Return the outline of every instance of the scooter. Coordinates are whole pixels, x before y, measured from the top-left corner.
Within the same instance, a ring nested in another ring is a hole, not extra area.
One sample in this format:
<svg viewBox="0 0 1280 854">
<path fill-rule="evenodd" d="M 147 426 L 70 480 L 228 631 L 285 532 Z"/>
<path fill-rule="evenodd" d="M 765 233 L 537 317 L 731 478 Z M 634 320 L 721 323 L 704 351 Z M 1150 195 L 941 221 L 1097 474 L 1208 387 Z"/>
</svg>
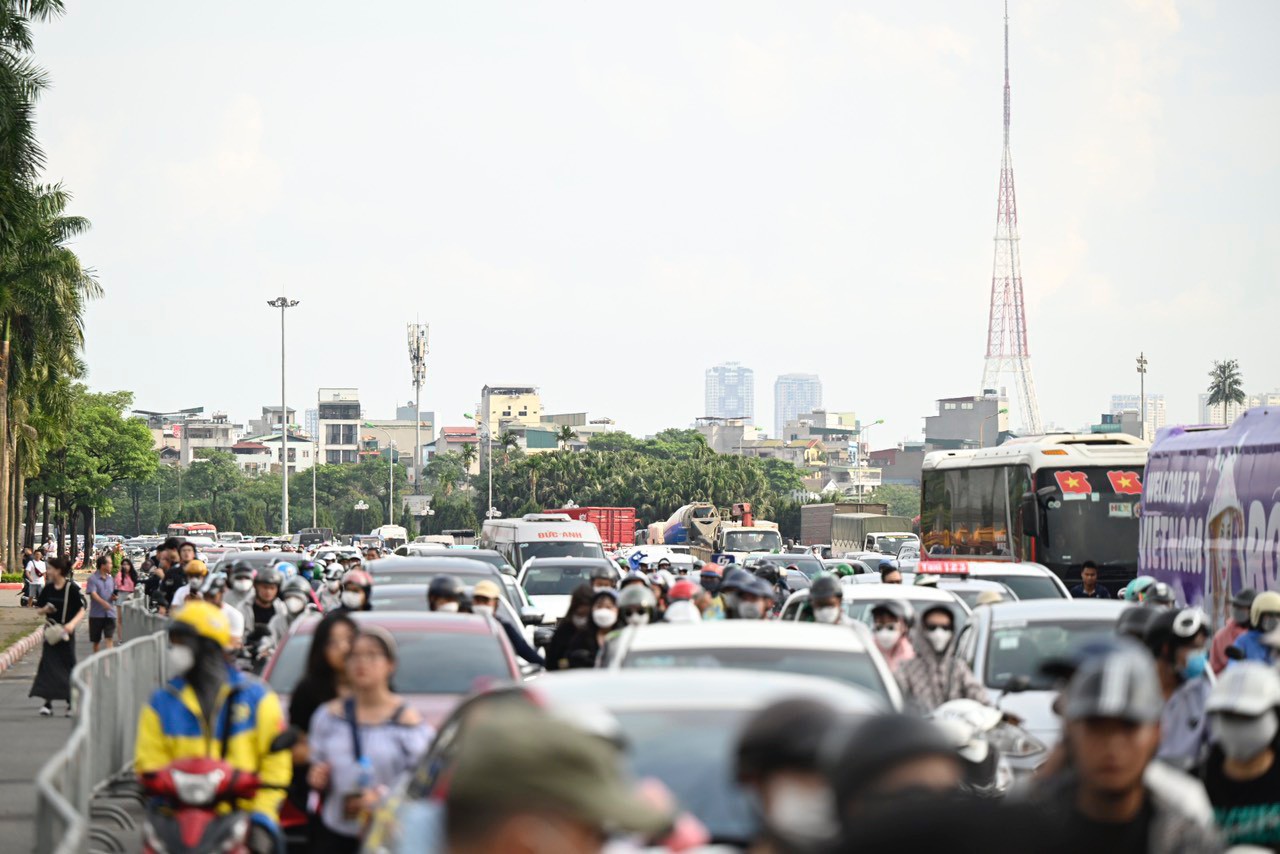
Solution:
<svg viewBox="0 0 1280 854">
<path fill-rule="evenodd" d="M 965 776 L 963 788 L 973 794 L 984 797 L 1000 797 L 1007 793 L 1013 779 L 1012 771 L 999 746 L 1017 737 L 1021 730 L 998 709 L 969 699 L 958 699 L 945 702 L 935 710 L 931 717 L 953 743 L 964 764 Z"/>
<path fill-rule="evenodd" d="M 142 777 L 142 788 L 146 795 L 159 801 L 166 809 L 149 808 L 144 825 L 143 851 L 147 854 L 169 854 L 173 852 L 249 854 L 248 843 L 251 825 L 249 813 L 237 810 L 223 814 L 218 813 L 218 805 L 253 797 L 262 786 L 257 775 L 236 769 L 224 761 L 212 758 L 177 759 L 161 770 Z"/>
</svg>

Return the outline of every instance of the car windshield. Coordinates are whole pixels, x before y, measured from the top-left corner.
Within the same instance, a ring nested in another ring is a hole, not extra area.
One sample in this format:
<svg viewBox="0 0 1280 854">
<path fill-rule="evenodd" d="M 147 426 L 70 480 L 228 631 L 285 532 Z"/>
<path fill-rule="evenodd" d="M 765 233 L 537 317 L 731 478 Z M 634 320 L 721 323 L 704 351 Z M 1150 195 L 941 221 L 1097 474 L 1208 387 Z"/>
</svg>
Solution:
<svg viewBox="0 0 1280 854">
<path fill-rule="evenodd" d="M 579 565 L 541 565 L 536 563 L 527 566 L 523 585 L 527 594 L 531 596 L 554 595 L 570 595 L 575 588 L 589 580 L 588 572 L 591 567 Z"/>
<path fill-rule="evenodd" d="M 845 650 L 791 649 L 770 647 L 750 648 L 736 647 L 640 651 L 633 651 L 624 658 L 621 666 L 632 668 L 733 668 L 793 673 L 823 677 L 866 689 L 889 702 L 889 695 L 877 669 L 867 654 Z"/>
<path fill-rule="evenodd" d="M 496 681 L 505 682 L 512 678 L 508 663 L 497 638 L 488 633 L 428 632 L 401 629 L 394 632 L 398 648 L 398 661 L 393 685 L 398 694 L 465 694 Z M 291 694 L 301 678 L 313 635 L 294 635 L 284 644 L 268 678 L 270 686 L 280 693 Z"/>
<path fill-rule="evenodd" d="M 822 561 L 815 556 L 799 554 L 787 554 L 770 558 L 771 561 L 780 566 L 787 567 L 793 566 L 810 579 L 827 570 Z"/>
<path fill-rule="evenodd" d="M 426 596 L 428 586 L 424 584 L 407 586 L 393 590 L 380 589 L 376 586 L 372 589 L 370 603 L 374 611 L 428 611 Z"/>
<path fill-rule="evenodd" d="M 1054 678 L 1040 674 L 1040 667 L 1046 660 L 1068 657 L 1073 650 L 1092 640 L 1115 636 L 1114 622 L 1070 620 L 1054 624 L 1019 621 L 995 622 L 990 632 L 985 675 L 986 686 L 993 688 L 1004 688 L 1012 677 L 1023 676 L 1030 678 L 1029 690 L 1049 690 L 1054 688 Z"/>
<path fill-rule="evenodd" d="M 510 600 L 510 594 L 497 578 L 477 573 L 463 573 L 445 568 L 437 569 L 410 569 L 389 571 L 385 570 L 371 573 L 375 592 L 380 584 L 391 585 L 428 585 L 432 579 L 442 575 L 453 575 L 469 588 L 473 586 L 480 580 L 487 578 L 498 584 L 504 599 Z"/>
<path fill-rule="evenodd" d="M 1020 600 L 1039 599 L 1051 599 L 1064 598 L 1062 591 L 1052 579 L 1043 575 L 1001 575 L 997 580 L 1009 587 L 1017 596 Z"/>
<path fill-rule="evenodd" d="M 566 557 L 597 558 L 604 559 L 603 549 L 600 543 L 559 541 L 544 541 L 542 542 L 524 542 L 519 544 L 520 555 L 522 564 L 534 558 L 561 558 Z"/>
<path fill-rule="evenodd" d="M 876 549 L 882 552 L 897 555 L 902 547 L 909 544 L 915 545 L 918 541 L 914 535 L 902 534 L 890 534 L 888 535 L 874 535 L 874 540 Z"/>
<path fill-rule="evenodd" d="M 729 531 L 724 534 L 724 552 L 776 552 L 781 550 L 782 546 L 781 536 L 777 530 L 747 530 Z"/>
<path fill-rule="evenodd" d="M 872 612 L 877 606 L 891 601 L 895 601 L 905 605 L 916 614 L 920 614 L 922 610 L 939 605 L 946 607 L 951 611 L 956 624 L 955 628 L 957 632 L 967 623 L 968 618 L 959 602 L 952 604 L 940 600 L 920 601 L 910 601 L 903 599 L 885 599 L 861 599 L 853 601 L 847 600 L 843 601 L 843 608 L 847 616 L 864 623 L 869 627 L 874 627 L 874 620 Z"/>
</svg>

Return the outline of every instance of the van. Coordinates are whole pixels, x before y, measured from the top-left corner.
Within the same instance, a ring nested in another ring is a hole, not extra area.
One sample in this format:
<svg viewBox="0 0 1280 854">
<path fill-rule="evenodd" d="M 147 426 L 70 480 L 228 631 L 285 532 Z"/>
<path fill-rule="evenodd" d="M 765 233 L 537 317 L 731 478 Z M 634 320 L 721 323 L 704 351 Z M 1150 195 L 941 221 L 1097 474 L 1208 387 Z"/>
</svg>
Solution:
<svg viewBox="0 0 1280 854">
<path fill-rule="evenodd" d="M 527 560 L 534 558 L 571 557 L 604 558 L 605 555 L 599 530 L 590 522 L 576 521 L 565 514 L 553 513 L 534 513 L 515 519 L 496 519 L 485 521 L 481 533 L 480 548 L 497 550 L 518 571 Z"/>
</svg>

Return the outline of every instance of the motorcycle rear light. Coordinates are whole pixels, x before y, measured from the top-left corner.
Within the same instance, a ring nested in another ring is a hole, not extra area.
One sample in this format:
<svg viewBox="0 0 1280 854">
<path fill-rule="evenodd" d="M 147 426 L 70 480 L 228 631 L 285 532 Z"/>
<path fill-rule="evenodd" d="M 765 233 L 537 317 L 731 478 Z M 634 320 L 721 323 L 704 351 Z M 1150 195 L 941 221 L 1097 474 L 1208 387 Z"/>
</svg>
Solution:
<svg viewBox="0 0 1280 854">
<path fill-rule="evenodd" d="M 175 793 L 183 803 L 194 806 L 202 806 L 212 804 L 225 777 L 221 769 L 202 774 L 193 774 L 173 769 L 172 774 Z"/>
</svg>

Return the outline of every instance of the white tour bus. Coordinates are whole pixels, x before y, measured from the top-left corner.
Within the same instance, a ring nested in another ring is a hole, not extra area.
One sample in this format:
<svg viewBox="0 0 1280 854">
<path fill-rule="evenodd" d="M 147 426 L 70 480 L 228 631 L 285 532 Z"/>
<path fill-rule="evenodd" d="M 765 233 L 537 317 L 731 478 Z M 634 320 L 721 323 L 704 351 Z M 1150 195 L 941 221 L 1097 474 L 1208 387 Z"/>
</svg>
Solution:
<svg viewBox="0 0 1280 854">
<path fill-rule="evenodd" d="M 1137 569 L 1139 520 L 1142 480 L 1150 444 L 1126 433 L 1062 434 L 1013 438 L 998 447 L 928 453 L 923 462 L 920 528 L 922 556 L 1007 558 L 1044 565 L 1069 584 L 1078 581 L 1082 563 L 1090 559 L 1098 565 L 1100 578 L 1114 591 L 1134 577 Z"/>
<path fill-rule="evenodd" d="M 534 514 L 512 519 L 494 519 L 483 522 L 479 548 L 496 550 L 518 571 L 526 560 L 536 557 L 581 557 L 604 558 L 605 554 L 598 529 L 589 522 L 573 520 L 567 514 L 551 513 Z"/>
</svg>

